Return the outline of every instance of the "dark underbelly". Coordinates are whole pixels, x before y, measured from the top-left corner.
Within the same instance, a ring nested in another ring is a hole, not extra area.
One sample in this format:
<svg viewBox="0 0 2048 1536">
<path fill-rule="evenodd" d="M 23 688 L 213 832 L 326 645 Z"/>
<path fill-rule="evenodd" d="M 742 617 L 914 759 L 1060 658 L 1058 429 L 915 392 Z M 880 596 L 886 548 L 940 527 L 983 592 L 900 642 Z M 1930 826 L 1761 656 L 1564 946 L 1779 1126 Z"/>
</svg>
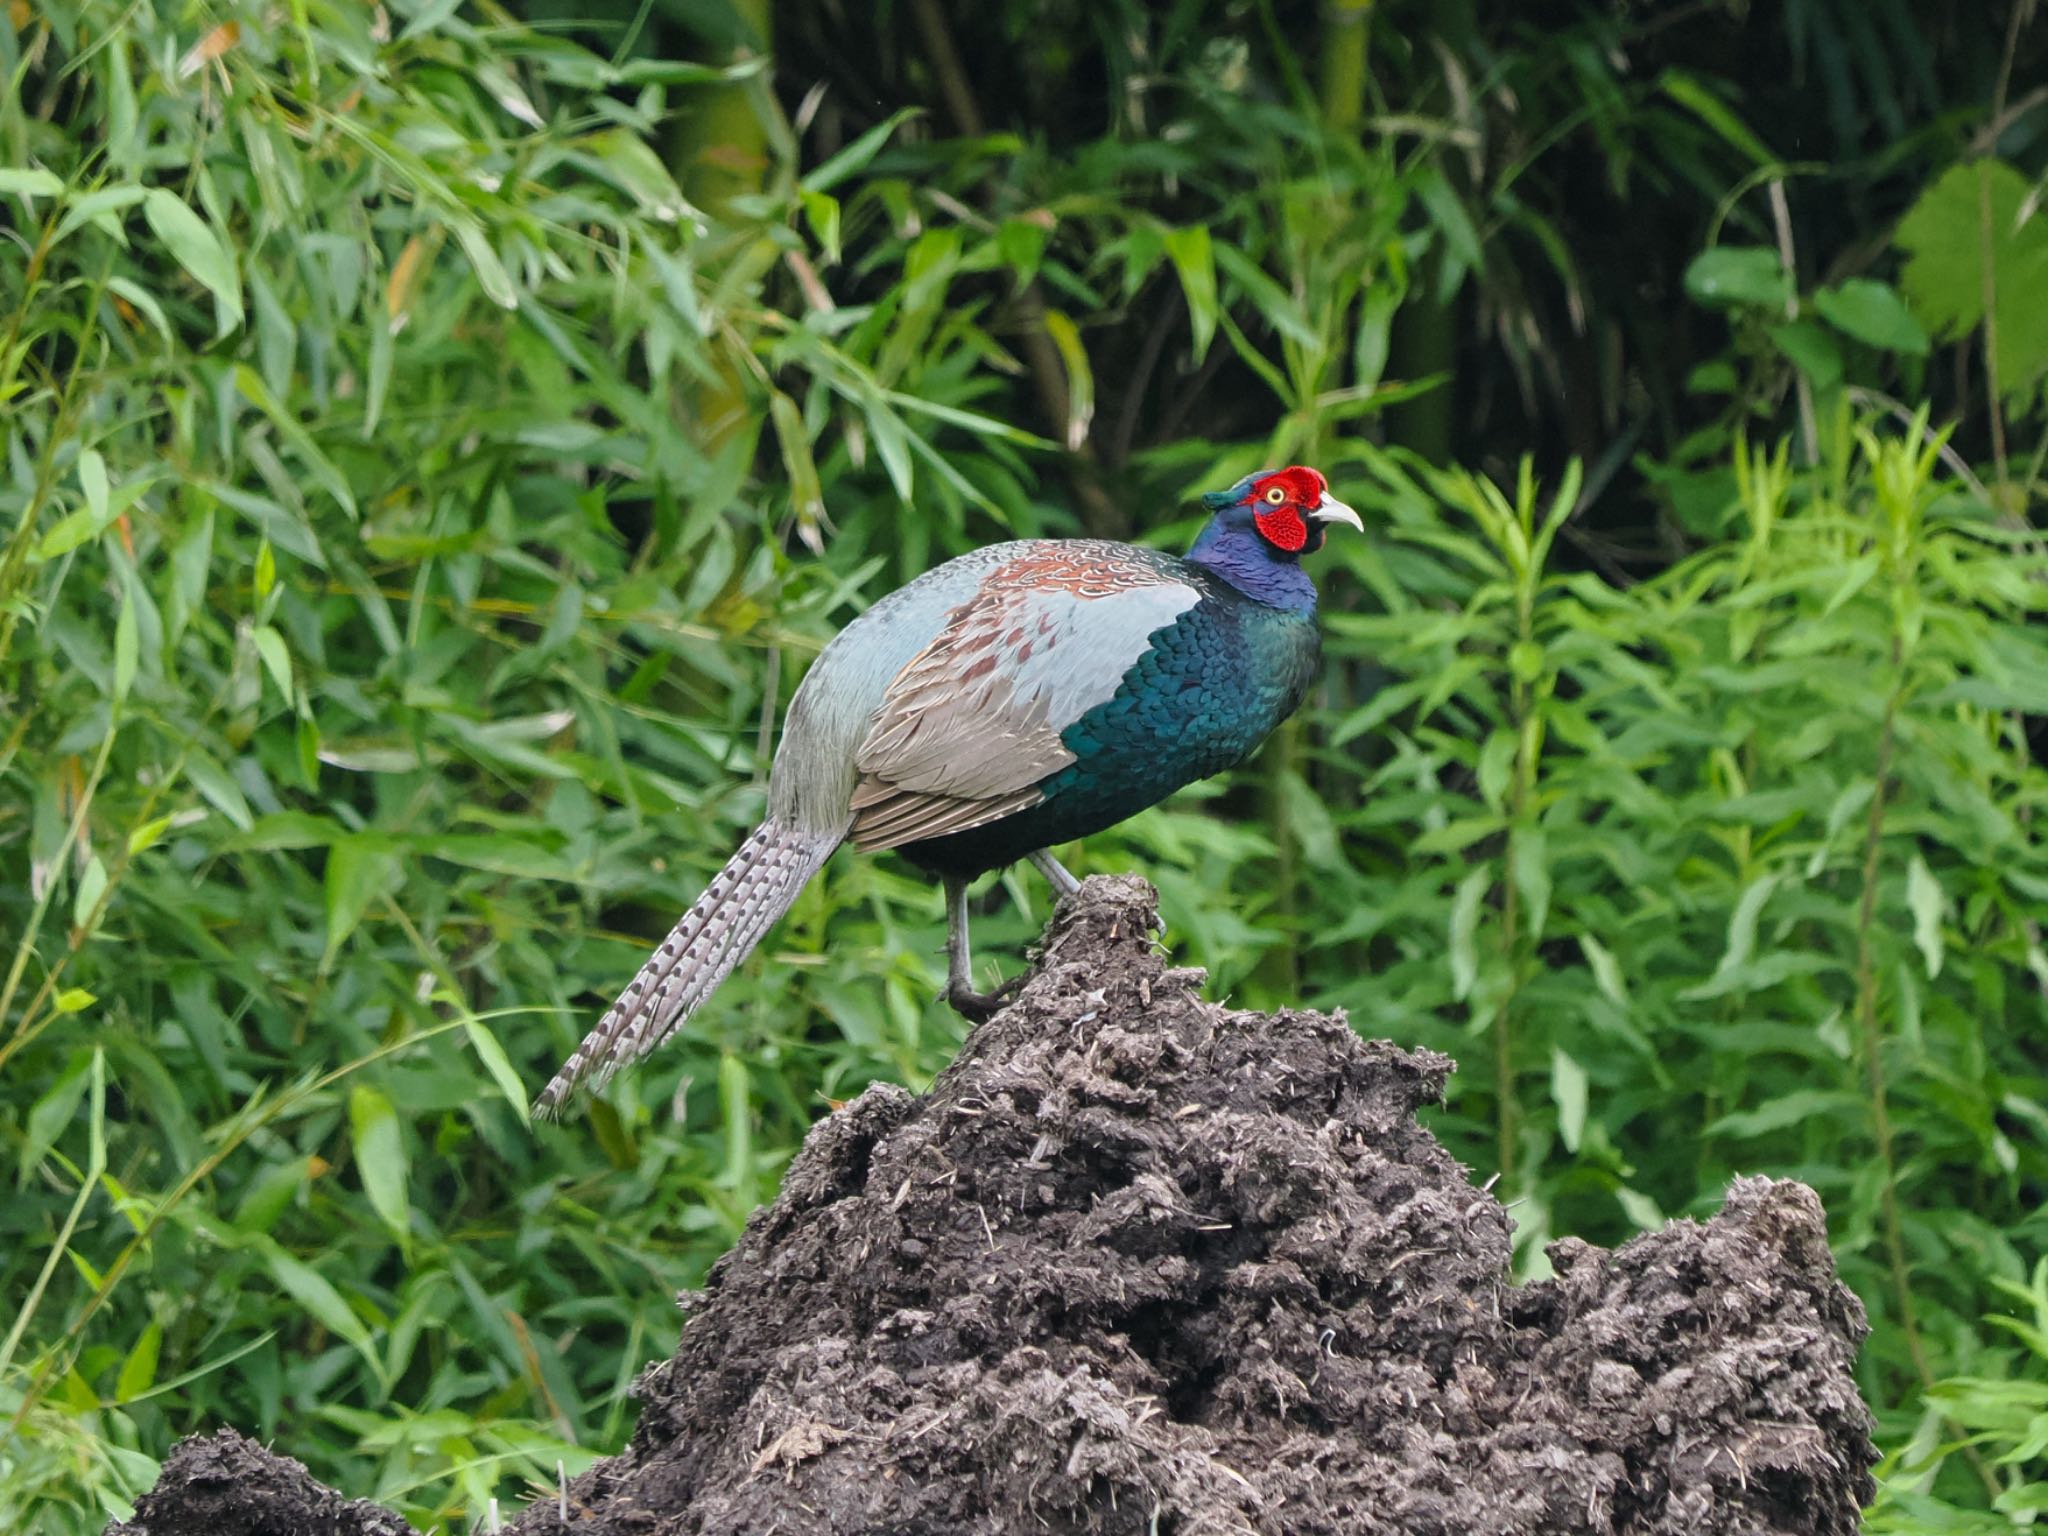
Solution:
<svg viewBox="0 0 2048 1536">
<path fill-rule="evenodd" d="M 934 876 L 968 878 L 1014 863 L 1033 851 L 1087 837 L 1114 825 L 1166 797 L 1177 784 L 1155 794 L 1095 795 L 1066 794 L 970 831 L 905 845 L 899 850 L 905 858 Z"/>
</svg>

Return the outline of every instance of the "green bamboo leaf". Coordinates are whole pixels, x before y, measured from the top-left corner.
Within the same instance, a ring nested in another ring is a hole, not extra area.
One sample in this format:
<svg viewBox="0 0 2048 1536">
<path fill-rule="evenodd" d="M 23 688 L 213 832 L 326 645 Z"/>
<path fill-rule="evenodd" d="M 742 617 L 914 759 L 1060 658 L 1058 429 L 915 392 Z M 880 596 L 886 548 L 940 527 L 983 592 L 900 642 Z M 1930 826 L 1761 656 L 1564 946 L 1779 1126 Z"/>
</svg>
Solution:
<svg viewBox="0 0 2048 1536">
<path fill-rule="evenodd" d="M 69 201 L 53 235 L 53 244 L 65 240 L 89 221 L 103 233 L 125 245 L 126 239 L 122 223 L 117 215 L 141 203 L 147 190 L 139 185 L 125 183 L 100 188 Z"/>
<path fill-rule="evenodd" d="M 1004 220 L 997 231 L 997 252 L 1002 261 L 1013 273 L 1020 288 L 1027 284 L 1038 274 L 1050 232 L 1050 220 L 1039 217 L 1017 217 Z"/>
<path fill-rule="evenodd" d="M 130 691 L 139 664 L 139 638 L 136 614 L 137 603 L 132 591 L 122 603 L 116 623 L 114 643 L 113 698 L 124 701 Z"/>
<path fill-rule="evenodd" d="M 508 272 L 481 225 L 469 219 L 459 219 L 452 222 L 458 243 L 469 261 L 486 295 L 495 303 L 508 310 L 519 308 L 520 298 Z"/>
<path fill-rule="evenodd" d="M 74 895 L 73 924 L 79 928 L 85 928 L 107 890 L 109 881 L 107 870 L 98 853 L 89 858 Z"/>
<path fill-rule="evenodd" d="M 546 125 L 524 90 L 513 78 L 509 70 L 501 64 L 488 58 L 474 65 L 473 74 L 477 82 L 496 103 L 511 116 L 532 128 L 543 129 Z"/>
<path fill-rule="evenodd" d="M 1219 246 L 1212 243 L 1212 257 L 1217 265 L 1258 311 L 1259 316 L 1284 336 L 1304 347 L 1313 349 L 1322 345 L 1322 340 L 1294 298 L 1246 255 L 1227 242 Z M 1227 324 L 1231 323 L 1227 306 L 1219 317 Z"/>
<path fill-rule="evenodd" d="M 246 364 L 238 364 L 234 371 L 235 386 L 240 394 L 260 410 L 320 484 L 353 519 L 358 515 L 356 501 L 345 477 L 320 449 L 302 424 L 273 394 L 257 370 Z"/>
<path fill-rule="evenodd" d="M 825 508 L 822 487 L 800 411 L 795 401 L 777 389 L 770 395 L 770 413 L 788 480 L 791 507 L 796 517 L 798 534 L 814 553 L 822 553 L 824 546 L 821 523 Z"/>
<path fill-rule="evenodd" d="M 1079 451 L 1085 442 L 1095 409 L 1094 379 L 1087 353 L 1078 328 L 1070 317 L 1060 311 L 1048 308 L 1042 315 L 1044 328 L 1060 356 L 1066 372 L 1068 388 L 1068 418 L 1065 424 L 1065 445 L 1069 451 Z"/>
<path fill-rule="evenodd" d="M 118 1372 L 113 1401 L 124 1405 L 149 1392 L 155 1383 L 160 1357 L 163 1329 L 160 1321 L 152 1320 L 143 1329 Z"/>
<path fill-rule="evenodd" d="M 639 134 L 616 128 L 590 134 L 580 142 L 598 170 L 632 198 L 642 212 L 660 222 L 671 224 L 696 213 L 677 185 L 668 167 Z"/>
<path fill-rule="evenodd" d="M 1677 69 L 1666 69 L 1657 84 L 1671 99 L 1691 112 L 1726 142 L 1750 160 L 1753 166 L 1761 168 L 1777 164 L 1779 160 L 1740 117 L 1695 76 Z"/>
<path fill-rule="evenodd" d="M 274 1333 L 264 1332 L 246 1341 L 235 1349 L 170 1378 L 159 1381 L 129 1400 L 139 1401 L 177 1391 L 223 1368 L 234 1361 L 264 1346 L 274 1337 Z M 94 1290 L 99 1289 L 99 1280 L 89 1282 Z"/>
<path fill-rule="evenodd" d="M 84 544 L 102 530 L 89 509 L 79 508 L 60 519 L 47 530 L 37 544 L 34 552 L 37 560 L 44 561 L 58 557 Z"/>
<path fill-rule="evenodd" d="M 1438 299 L 1447 301 L 1456 291 L 1467 272 L 1478 270 L 1484 265 L 1483 247 L 1478 230 L 1458 193 L 1441 171 L 1432 168 L 1416 179 L 1415 188 L 1417 198 L 1428 212 L 1432 223 L 1442 239 L 1443 258 L 1438 286 Z"/>
<path fill-rule="evenodd" d="M 1206 226 L 1193 225 L 1163 232 L 1165 248 L 1179 277 L 1189 311 L 1194 359 L 1199 362 L 1205 355 L 1216 330 L 1218 306 L 1216 272 L 1210 234 Z"/>
<path fill-rule="evenodd" d="M 93 1058 L 90 1052 L 76 1051 L 55 1080 L 37 1099 L 26 1115 L 23 1140 L 17 1163 L 17 1189 L 26 1187 L 37 1166 L 63 1133 L 75 1123 L 79 1106 L 89 1084 Z"/>
<path fill-rule="evenodd" d="M 407 1196 L 409 1164 L 403 1129 L 395 1108 L 386 1096 L 368 1084 L 357 1084 L 350 1091 L 349 1108 L 355 1164 L 367 1197 L 385 1226 L 403 1242 L 409 1236 L 409 1210 Z"/>
<path fill-rule="evenodd" d="M 1539 825 L 1524 822 L 1513 832 L 1515 852 L 1513 874 L 1516 888 L 1523 902 L 1526 931 L 1530 942 L 1540 942 L 1546 928 L 1553 889 L 1547 835 Z"/>
<path fill-rule="evenodd" d="M 336 840 L 328 851 L 324 881 L 327 930 L 321 970 L 325 972 L 372 902 L 379 898 L 397 873 L 397 857 L 385 840 L 369 834 L 352 834 Z"/>
<path fill-rule="evenodd" d="M 745 1189 L 751 1184 L 753 1163 L 752 1140 L 753 1113 L 751 1075 L 746 1060 L 736 1052 L 728 1050 L 721 1054 L 719 1069 L 719 1099 L 725 1134 L 725 1166 L 720 1180 L 726 1187 Z"/>
<path fill-rule="evenodd" d="M 283 636 L 275 627 L 266 624 L 255 627 L 253 639 L 260 658 L 286 703 L 290 704 L 295 697 L 291 658 Z"/>
<path fill-rule="evenodd" d="M 132 858 L 154 845 L 173 822 L 174 816 L 164 815 L 152 819 L 139 825 L 130 833 L 127 843 L 128 854 Z"/>
<path fill-rule="evenodd" d="M 254 820 L 246 796 L 230 774 L 203 750 L 195 748 L 186 758 L 186 774 L 200 794 L 240 830 L 247 831 L 253 826 Z"/>
<path fill-rule="evenodd" d="M 268 1233 L 287 1207 L 305 1186 L 311 1176 L 312 1159 L 301 1154 L 271 1164 L 257 1173 L 243 1193 L 233 1212 L 233 1222 L 240 1231 L 251 1235 Z"/>
<path fill-rule="evenodd" d="M 465 1032 L 483 1065 L 507 1101 L 523 1119 L 529 1115 L 529 1098 L 524 1085 L 506 1053 L 492 1031 L 480 1019 L 470 1016 L 464 1019 Z"/>
<path fill-rule="evenodd" d="M 617 69 L 617 78 L 624 84 L 715 84 L 741 81 L 759 74 L 768 66 L 766 57 L 755 56 L 727 65 L 712 65 L 689 61 L 648 58 L 630 60 Z"/>
<path fill-rule="evenodd" d="M 27 167 L 0 167 L 0 195 L 17 194 L 28 198 L 57 196 L 63 192 L 64 182 L 49 171 Z"/>
<path fill-rule="evenodd" d="M 900 501 L 908 504 L 913 488 L 913 465 L 909 449 L 909 434 L 901 418 L 889 406 L 874 400 L 867 405 L 865 417 L 876 452 Z"/>
<path fill-rule="evenodd" d="M 1677 995 L 1681 1001 L 1700 1002 L 1747 991 L 1763 991 L 1796 977 L 1811 976 L 1845 968 L 1841 957 L 1830 952 L 1792 949 L 1779 949 L 1716 972 L 1706 981 L 1680 991 Z"/>
<path fill-rule="evenodd" d="M 803 189 L 815 193 L 826 192 L 868 164 L 902 123 L 922 114 L 922 108 L 902 108 L 882 122 L 869 129 L 851 143 L 810 172 L 801 182 Z"/>
<path fill-rule="evenodd" d="M 799 200 L 824 262 L 828 265 L 839 263 L 842 254 L 841 245 L 842 211 L 840 201 L 825 194 L 799 189 Z"/>
<path fill-rule="evenodd" d="M 321 738 L 317 722 L 310 711 L 301 716 L 297 724 L 295 741 L 301 778 L 308 789 L 318 792 Z"/>
<path fill-rule="evenodd" d="M 146 190 L 142 203 L 145 221 L 181 267 L 213 295 L 216 307 L 217 335 L 225 335 L 243 322 L 244 312 L 239 275 L 227 247 L 215 231 L 176 195 L 161 187 Z"/>
<path fill-rule="evenodd" d="M 79 453 L 77 465 L 78 477 L 88 510 L 97 526 L 104 527 L 111 521 L 108 475 L 104 459 L 96 449 L 86 448 Z"/>
<path fill-rule="evenodd" d="M 326 1278 L 266 1238 L 262 1245 L 266 1266 L 281 1288 L 317 1322 L 355 1348 L 369 1366 L 376 1379 L 383 1381 L 383 1367 L 374 1350 L 368 1327 Z"/>
<path fill-rule="evenodd" d="M 155 296 L 135 282 L 123 276 L 116 276 L 108 280 L 108 290 L 126 300 L 154 326 L 167 344 L 174 340 L 173 327 Z"/>
</svg>

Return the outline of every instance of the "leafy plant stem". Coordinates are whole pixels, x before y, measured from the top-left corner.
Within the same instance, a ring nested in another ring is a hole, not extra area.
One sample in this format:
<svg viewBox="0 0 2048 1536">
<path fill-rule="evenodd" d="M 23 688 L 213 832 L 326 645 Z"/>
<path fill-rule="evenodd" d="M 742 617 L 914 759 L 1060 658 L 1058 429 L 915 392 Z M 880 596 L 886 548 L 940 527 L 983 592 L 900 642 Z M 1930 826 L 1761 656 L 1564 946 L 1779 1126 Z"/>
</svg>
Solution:
<svg viewBox="0 0 2048 1536">
<path fill-rule="evenodd" d="M 1269 831 L 1275 851 L 1274 913 L 1287 940 L 1274 946 L 1261 969 L 1266 978 L 1292 995 L 1300 989 L 1298 918 L 1299 845 L 1289 808 L 1289 784 L 1299 771 L 1301 726 L 1298 717 L 1285 722 L 1275 734 L 1266 791 Z"/>
<path fill-rule="evenodd" d="M 384 1044 L 324 1074 L 307 1078 L 266 1104 L 259 1090 L 228 1125 L 221 1128 L 219 1145 L 187 1171 L 135 1231 L 105 1271 L 62 1336 L 46 1349 L 34 1377 L 26 1389 L 7 1428 L 16 1430 L 38 1402 L 68 1344 L 77 1339 L 87 1323 L 111 1295 L 137 1254 L 149 1244 L 173 1210 L 256 1132 L 273 1123 L 298 1104 L 340 1082 L 366 1066 L 465 1026 L 465 1020 L 459 1017 Z"/>
<path fill-rule="evenodd" d="M 0 1380 L 5 1378 L 26 1328 L 39 1307 L 50 1280 L 62 1260 L 85 1209 L 105 1170 L 104 1106 L 105 1102 L 105 1071 L 104 1052 L 95 1049 L 92 1060 L 90 1124 L 92 1128 L 88 1164 L 80 1175 L 77 1195 L 50 1248 L 44 1264 L 4 1341 L 0 1341 Z M 33 1404 L 35 1392 L 26 1393 L 10 1429 L 18 1426 Z"/>
<path fill-rule="evenodd" d="M 2001 390 L 2000 359 L 1998 341 L 1997 296 L 1990 170 L 1991 161 L 1980 158 L 1977 168 L 1981 300 L 1984 313 L 1983 344 L 1987 396 L 1986 405 L 1997 482 L 2002 486 L 2008 478 L 2008 453 Z"/>
<path fill-rule="evenodd" d="M 10 319 L 6 341 L 0 344 L 0 379 L 0 402 L 10 401 L 22 354 L 20 337 L 53 243 L 58 214 L 54 208 L 44 223 L 36 246 L 31 253 L 24 273 L 22 297 Z"/>
<path fill-rule="evenodd" d="M 1514 1149 L 1519 1113 L 1513 1073 L 1513 978 L 1497 1010 L 1493 1026 L 1496 1091 L 1497 1165 L 1504 1188 L 1512 1186 L 1514 1172 Z M 1503 870 L 1502 942 L 1512 971 L 1519 941 L 1519 903 L 1516 881 L 1516 840 L 1511 830 L 1508 839 Z"/>
<path fill-rule="evenodd" d="M 1891 665 L 1896 681 L 1886 701 L 1876 760 L 1876 779 L 1866 823 L 1861 894 L 1857 919 L 1857 1014 L 1869 1103 L 1882 1178 L 1880 1197 L 1887 1265 L 1901 1328 L 1916 1375 L 1927 1390 L 1936 1384 L 1917 1316 L 1903 1240 L 1897 1188 L 1895 1138 L 1888 1107 L 1887 1084 L 1881 1056 L 1882 1039 L 1876 1008 L 1877 987 L 1873 937 L 1886 801 L 1891 789 L 1897 720 L 1905 692 L 1902 643 L 1896 634 L 1892 640 Z M 1965 1442 L 1964 1450 L 1993 1501 L 2002 1493 L 1995 1476 L 1972 1445 Z"/>
<path fill-rule="evenodd" d="M 55 480 L 56 457 L 60 445 L 70 440 L 68 431 L 81 382 L 87 377 L 96 339 L 99 297 L 104 288 L 104 277 L 93 286 L 84 324 L 76 345 L 76 361 L 67 377 L 38 460 L 34 486 L 16 527 L 0 555 L 0 665 L 4 663 L 10 651 L 19 613 L 19 607 L 7 601 L 15 590 L 28 559 L 39 515 L 48 498 Z M 15 318 L 16 326 L 29 307 L 26 289 L 23 303 Z M 0 401 L 8 397 L 0 390 Z"/>
<path fill-rule="evenodd" d="M 0 981 L 0 1022 L 6 1019 L 24 973 L 58 883 L 54 877 L 46 884 L 33 909 L 4 981 Z M 53 869 L 64 862 L 81 837 L 94 795 L 106 771 L 117 732 L 109 728 L 79 796 L 74 813 L 52 862 Z M 0 1065 L 9 1057 L 27 1035 L 27 1013 L 0 1048 Z"/>
<path fill-rule="evenodd" d="M 1354 128 L 1362 115 L 1368 73 L 1368 49 L 1374 0 L 1329 0 L 1324 17 L 1320 95 L 1324 125 L 1337 132 Z"/>
<path fill-rule="evenodd" d="M 1796 256 L 1788 205 L 1783 178 L 1770 181 L 1768 193 L 1779 254 L 1786 272 L 1794 275 L 1796 288 Z M 1803 462 L 1809 465 L 1818 462 L 1819 452 L 1818 430 L 1811 385 L 1804 370 L 1794 369 L 1794 378 L 1804 454 Z M 1796 293 L 1789 293 L 1785 302 L 1785 318 L 1789 321 L 1797 319 L 1799 304 Z"/>
<path fill-rule="evenodd" d="M 1529 720 L 1531 702 L 1529 685 L 1517 676 L 1510 690 L 1510 712 L 1516 739 L 1514 771 L 1510 787 L 1509 824 L 1503 861 L 1502 944 L 1509 972 L 1493 1026 L 1496 1085 L 1496 1129 L 1498 1169 L 1504 1186 L 1512 1185 L 1520 1111 L 1514 1076 L 1514 1006 L 1521 978 L 1520 943 L 1521 910 L 1518 862 L 1521 855 L 1520 832 L 1526 817 L 1533 764 Z M 1527 644 L 1533 639 L 1534 571 L 1523 573 L 1518 582 L 1517 642 Z"/>
<path fill-rule="evenodd" d="M 1874 1133 L 1883 1176 L 1881 1196 L 1888 1264 L 1908 1348 L 1918 1374 L 1931 1386 L 1932 1379 L 1918 1327 L 1903 1247 L 1897 1199 L 1894 1136 L 1888 1110 L 1879 1025 L 1876 1014 L 1876 979 L 1872 940 L 1880 867 L 1885 805 L 1890 788 L 1901 687 L 1896 686 L 1887 701 L 1877 753 L 1876 779 L 1867 819 L 1863 855 L 1863 881 L 1857 921 L 1857 1012 Z M 1893 645 L 1893 666 L 1900 664 L 1897 640 Z"/>
</svg>

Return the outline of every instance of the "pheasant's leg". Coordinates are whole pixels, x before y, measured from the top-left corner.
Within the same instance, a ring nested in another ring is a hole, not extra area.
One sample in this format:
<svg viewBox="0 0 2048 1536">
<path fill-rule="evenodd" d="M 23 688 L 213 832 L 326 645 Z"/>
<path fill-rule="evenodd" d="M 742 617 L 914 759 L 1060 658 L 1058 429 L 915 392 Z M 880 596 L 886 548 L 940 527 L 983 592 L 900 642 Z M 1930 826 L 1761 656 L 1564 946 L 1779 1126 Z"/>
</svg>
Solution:
<svg viewBox="0 0 2048 1536">
<path fill-rule="evenodd" d="M 1048 849 L 1040 849 L 1028 855 L 1029 862 L 1041 872 L 1054 888 L 1057 896 L 1062 899 L 1078 892 L 1082 883 L 1066 869 Z"/>
<path fill-rule="evenodd" d="M 979 993 L 973 988 L 967 897 L 968 881 L 948 876 L 944 881 L 948 923 L 948 1001 L 955 1010 L 973 1022 L 979 1023 L 992 1016 L 1022 983 L 1022 974 L 989 993 Z"/>
</svg>

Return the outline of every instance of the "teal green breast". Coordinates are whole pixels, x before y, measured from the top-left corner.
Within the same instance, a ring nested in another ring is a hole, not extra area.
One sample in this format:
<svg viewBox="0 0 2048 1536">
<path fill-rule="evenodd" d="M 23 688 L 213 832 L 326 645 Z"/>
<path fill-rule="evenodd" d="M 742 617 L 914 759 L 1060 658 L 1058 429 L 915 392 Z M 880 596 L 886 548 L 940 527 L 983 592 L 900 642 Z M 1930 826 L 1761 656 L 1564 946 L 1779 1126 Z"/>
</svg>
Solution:
<svg viewBox="0 0 2048 1536">
<path fill-rule="evenodd" d="M 939 873 L 969 875 L 1007 864 L 1034 850 L 1091 835 L 1157 803 L 1178 788 L 1243 761 L 1299 705 L 1315 673 L 1320 643 L 1312 614 L 1284 612 L 1227 590 L 1207 596 L 1159 634 L 1110 699 L 1088 711 L 1061 734 L 1076 761 L 1042 782 L 1043 802 L 988 826 L 904 848 L 906 857 Z"/>
</svg>

